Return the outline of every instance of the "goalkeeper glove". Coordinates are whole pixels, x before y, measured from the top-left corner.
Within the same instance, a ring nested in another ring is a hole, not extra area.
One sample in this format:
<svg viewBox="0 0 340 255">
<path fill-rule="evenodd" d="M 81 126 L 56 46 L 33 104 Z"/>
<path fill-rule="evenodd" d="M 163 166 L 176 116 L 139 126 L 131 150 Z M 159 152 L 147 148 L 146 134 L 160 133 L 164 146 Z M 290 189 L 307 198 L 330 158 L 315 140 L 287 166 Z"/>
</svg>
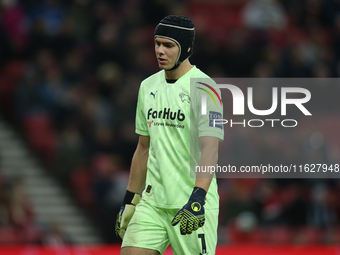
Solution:
<svg viewBox="0 0 340 255">
<path fill-rule="evenodd" d="M 117 216 L 115 231 L 117 236 L 119 235 L 123 240 L 125 233 L 126 229 L 135 211 L 135 207 L 139 202 L 141 198 L 140 198 L 139 194 L 131 192 L 127 190 L 120 210 Z"/>
<path fill-rule="evenodd" d="M 181 221 L 180 227 L 181 235 L 190 234 L 194 231 L 203 226 L 205 222 L 204 207 L 203 208 L 205 197 L 207 192 L 201 188 L 195 187 L 189 199 L 188 203 L 181 208 L 177 213 L 171 222 L 172 226 L 176 226 Z"/>
</svg>

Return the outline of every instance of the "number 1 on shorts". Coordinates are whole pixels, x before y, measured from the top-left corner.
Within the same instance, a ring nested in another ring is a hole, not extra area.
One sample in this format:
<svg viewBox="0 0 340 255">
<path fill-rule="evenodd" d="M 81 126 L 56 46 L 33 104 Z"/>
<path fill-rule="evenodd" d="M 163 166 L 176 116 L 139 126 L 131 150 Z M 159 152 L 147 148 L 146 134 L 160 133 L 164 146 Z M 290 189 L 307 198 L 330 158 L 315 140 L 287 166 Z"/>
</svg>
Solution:
<svg viewBox="0 0 340 255">
<path fill-rule="evenodd" d="M 201 240 L 202 248 L 202 253 L 199 255 L 207 254 L 206 247 L 205 237 L 204 234 L 198 234 L 198 238 L 202 239 Z"/>
</svg>

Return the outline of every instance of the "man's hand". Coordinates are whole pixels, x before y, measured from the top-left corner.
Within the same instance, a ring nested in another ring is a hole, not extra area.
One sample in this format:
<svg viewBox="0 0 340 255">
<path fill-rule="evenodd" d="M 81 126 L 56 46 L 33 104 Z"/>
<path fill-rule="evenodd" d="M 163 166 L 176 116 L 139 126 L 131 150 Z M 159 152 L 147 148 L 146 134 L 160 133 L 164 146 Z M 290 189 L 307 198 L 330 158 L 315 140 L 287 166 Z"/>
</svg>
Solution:
<svg viewBox="0 0 340 255">
<path fill-rule="evenodd" d="M 206 194 L 205 190 L 201 188 L 195 187 L 189 199 L 188 203 L 181 208 L 177 213 L 171 222 L 172 226 L 176 226 L 181 221 L 180 227 L 181 235 L 190 234 L 194 231 L 203 226 L 205 222 L 204 207 L 203 207 Z"/>
<path fill-rule="evenodd" d="M 135 206 L 139 203 L 140 199 L 140 198 L 139 194 L 134 193 L 127 190 L 124 199 L 123 203 L 117 217 L 115 229 L 116 234 L 117 236 L 119 235 L 123 240 L 125 233 L 126 229 L 135 211 Z"/>
</svg>

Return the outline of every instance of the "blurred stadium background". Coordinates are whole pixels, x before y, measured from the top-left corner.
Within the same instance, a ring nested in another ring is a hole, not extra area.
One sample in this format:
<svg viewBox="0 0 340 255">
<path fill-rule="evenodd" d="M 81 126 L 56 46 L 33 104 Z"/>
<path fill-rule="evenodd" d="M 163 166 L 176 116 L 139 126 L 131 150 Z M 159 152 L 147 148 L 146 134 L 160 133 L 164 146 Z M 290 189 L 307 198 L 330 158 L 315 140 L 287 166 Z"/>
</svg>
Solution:
<svg viewBox="0 0 340 255">
<path fill-rule="evenodd" d="M 114 234 L 115 218 L 125 191 L 130 163 L 138 138 L 134 131 L 134 119 L 138 89 L 141 81 L 158 70 L 153 47 L 153 30 L 160 19 L 169 14 L 181 14 L 189 16 L 196 25 L 196 39 L 191 62 L 212 77 L 305 77 L 314 78 L 340 77 L 340 0 L 177 0 L 173 1 L 157 0 L 91 0 L 0 0 L 0 244 L 23 245 L 41 244 L 54 247 L 65 244 L 117 244 L 121 241 Z M 266 244 L 286 245 L 295 244 L 313 245 L 340 243 L 340 184 L 339 180 L 220 179 L 219 184 L 221 200 L 219 243 L 220 255 L 225 244 L 230 246 L 234 254 L 281 254 L 279 250 L 265 251 Z M 327 118 L 328 127 L 321 128 L 314 138 L 323 142 L 320 146 L 309 144 L 290 152 L 281 143 L 285 138 L 276 133 L 269 136 L 270 141 L 260 148 L 256 136 L 240 132 L 228 145 L 230 158 L 241 160 L 242 152 L 263 157 L 285 154 L 303 161 L 307 154 L 323 163 L 340 163 L 339 106 L 336 98 L 330 115 L 320 110 L 320 118 Z M 21 246 L 8 248 L 4 254 L 17 251 L 21 254 L 40 254 L 36 247 L 24 252 Z M 317 254 L 318 249 L 310 246 L 309 251 L 283 254 Z M 258 246 L 245 251 L 240 250 L 245 244 Z M 93 254 L 79 248 L 78 254 Z M 326 132 L 334 136 L 324 140 Z M 331 250 L 324 249 L 324 254 L 333 254 Z M 302 131 L 294 138 L 305 137 Z"/>
</svg>

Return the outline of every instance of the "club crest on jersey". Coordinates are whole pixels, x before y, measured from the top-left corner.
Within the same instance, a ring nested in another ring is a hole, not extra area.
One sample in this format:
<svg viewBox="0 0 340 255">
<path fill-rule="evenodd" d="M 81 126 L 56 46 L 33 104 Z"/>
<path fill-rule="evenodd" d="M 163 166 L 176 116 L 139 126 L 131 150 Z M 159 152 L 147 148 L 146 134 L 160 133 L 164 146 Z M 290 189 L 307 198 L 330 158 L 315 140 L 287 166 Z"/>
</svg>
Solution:
<svg viewBox="0 0 340 255">
<path fill-rule="evenodd" d="M 151 124 L 155 121 L 151 120 L 153 121 L 147 121 L 147 123 L 149 126 L 150 128 L 151 126 Z"/>
<path fill-rule="evenodd" d="M 185 94 L 182 92 L 179 94 L 179 98 L 180 97 L 182 102 L 183 102 L 187 101 L 185 102 L 190 103 L 190 99 L 189 95 Z"/>
</svg>

